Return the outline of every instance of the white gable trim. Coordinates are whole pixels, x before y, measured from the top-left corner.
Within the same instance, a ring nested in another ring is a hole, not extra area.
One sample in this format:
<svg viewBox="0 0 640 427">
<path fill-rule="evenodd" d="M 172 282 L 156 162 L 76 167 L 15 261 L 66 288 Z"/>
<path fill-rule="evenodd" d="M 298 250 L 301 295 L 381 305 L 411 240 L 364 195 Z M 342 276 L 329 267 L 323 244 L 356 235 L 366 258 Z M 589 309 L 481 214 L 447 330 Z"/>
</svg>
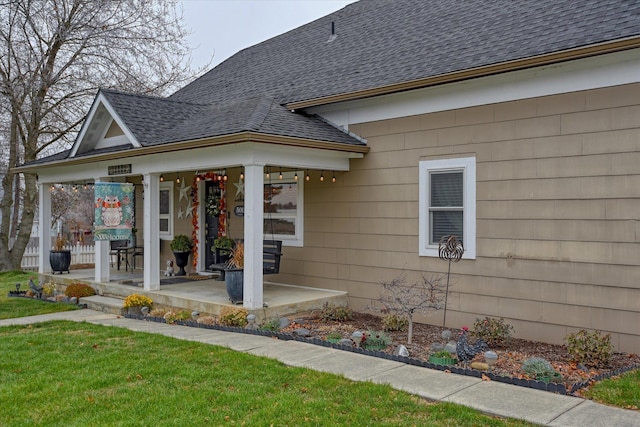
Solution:
<svg viewBox="0 0 640 427">
<path fill-rule="evenodd" d="M 84 122 L 76 140 L 71 150 L 69 157 L 75 157 L 79 149 L 86 137 L 91 124 L 95 118 L 96 113 L 101 106 L 105 108 L 111 117 L 121 129 L 130 143 L 137 148 L 141 148 L 142 146 L 126 126 L 122 120 L 115 111 L 106 98 L 103 93 L 99 92 L 95 99 L 87 117 Z M 103 139 L 109 126 L 100 134 Z"/>
</svg>

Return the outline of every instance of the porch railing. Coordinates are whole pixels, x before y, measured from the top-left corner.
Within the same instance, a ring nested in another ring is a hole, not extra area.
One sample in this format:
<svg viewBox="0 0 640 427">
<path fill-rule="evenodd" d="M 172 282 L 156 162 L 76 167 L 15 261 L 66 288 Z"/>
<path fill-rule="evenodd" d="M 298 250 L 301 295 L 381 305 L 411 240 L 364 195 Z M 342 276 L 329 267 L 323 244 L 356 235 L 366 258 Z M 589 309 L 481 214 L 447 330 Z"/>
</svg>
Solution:
<svg viewBox="0 0 640 427">
<path fill-rule="evenodd" d="M 70 250 L 72 255 L 71 264 L 88 264 L 95 263 L 95 249 L 94 245 L 83 245 L 79 243 L 74 246 L 72 245 L 65 246 L 65 249 Z M 38 270 L 39 247 L 28 247 L 25 251 L 21 263 L 21 268 L 24 270 Z"/>
</svg>

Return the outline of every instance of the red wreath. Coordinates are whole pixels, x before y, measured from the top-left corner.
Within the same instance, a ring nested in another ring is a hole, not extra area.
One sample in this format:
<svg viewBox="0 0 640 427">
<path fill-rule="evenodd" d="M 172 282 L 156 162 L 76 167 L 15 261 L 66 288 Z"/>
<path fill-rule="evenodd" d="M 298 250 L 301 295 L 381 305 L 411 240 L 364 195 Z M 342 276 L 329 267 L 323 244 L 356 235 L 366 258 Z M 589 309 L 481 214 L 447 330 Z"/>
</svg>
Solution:
<svg viewBox="0 0 640 427">
<path fill-rule="evenodd" d="M 199 201 L 197 187 L 199 181 L 217 181 L 221 192 L 221 196 L 219 202 L 219 207 L 220 213 L 218 216 L 218 237 L 225 235 L 226 225 L 226 181 L 223 176 L 211 171 L 201 174 L 195 174 L 193 180 L 191 187 L 192 203 L 192 238 L 194 246 L 193 249 L 193 267 L 194 271 L 197 271 L 198 258 L 198 245 L 199 241 L 198 237 L 199 223 L 198 208 L 200 203 Z"/>
</svg>

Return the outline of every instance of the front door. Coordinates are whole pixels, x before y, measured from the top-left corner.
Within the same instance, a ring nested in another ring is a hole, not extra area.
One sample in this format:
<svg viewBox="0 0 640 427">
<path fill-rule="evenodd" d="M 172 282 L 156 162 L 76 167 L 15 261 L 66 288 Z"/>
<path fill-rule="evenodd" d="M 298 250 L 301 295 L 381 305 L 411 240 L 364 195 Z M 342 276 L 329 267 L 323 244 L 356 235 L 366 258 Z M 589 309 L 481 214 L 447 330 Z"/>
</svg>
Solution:
<svg viewBox="0 0 640 427">
<path fill-rule="evenodd" d="M 217 181 L 205 181 L 205 207 L 204 211 L 205 225 L 205 265 L 207 270 L 210 265 L 215 263 L 214 245 L 214 241 L 218 236 L 218 215 L 220 214 L 219 205 L 221 194 L 221 190 Z"/>
</svg>

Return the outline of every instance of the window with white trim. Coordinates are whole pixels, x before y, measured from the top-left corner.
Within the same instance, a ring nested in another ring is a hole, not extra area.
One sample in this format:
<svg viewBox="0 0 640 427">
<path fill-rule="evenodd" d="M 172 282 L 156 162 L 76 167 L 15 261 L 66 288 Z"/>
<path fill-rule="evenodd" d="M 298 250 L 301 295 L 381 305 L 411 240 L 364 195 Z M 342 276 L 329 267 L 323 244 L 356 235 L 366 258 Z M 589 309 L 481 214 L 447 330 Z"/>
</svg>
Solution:
<svg viewBox="0 0 640 427">
<path fill-rule="evenodd" d="M 173 187 L 173 182 L 160 182 L 159 199 L 159 237 L 164 240 L 169 240 L 173 239 L 174 219 Z"/>
<path fill-rule="evenodd" d="M 465 250 L 462 258 L 475 259 L 476 255 L 476 162 L 474 157 L 463 158 L 419 161 L 419 256 L 438 256 L 438 244 L 442 236 L 449 235 L 456 235 L 462 240 Z"/>
<path fill-rule="evenodd" d="M 282 178 L 272 176 L 264 185 L 264 238 L 268 240 L 282 240 L 284 245 L 303 246 L 303 179 L 295 179 L 304 176 L 301 172 L 282 173 Z"/>
</svg>

